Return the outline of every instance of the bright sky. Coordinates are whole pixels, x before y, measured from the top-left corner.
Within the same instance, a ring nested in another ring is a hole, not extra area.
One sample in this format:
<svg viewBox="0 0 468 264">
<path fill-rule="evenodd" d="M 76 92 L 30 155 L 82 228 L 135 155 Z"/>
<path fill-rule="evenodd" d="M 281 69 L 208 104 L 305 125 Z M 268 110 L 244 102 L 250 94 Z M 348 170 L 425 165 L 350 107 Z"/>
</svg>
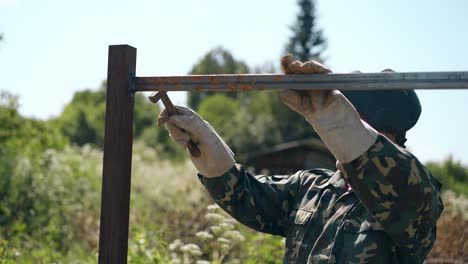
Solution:
<svg viewBox="0 0 468 264">
<path fill-rule="evenodd" d="M 138 49 L 137 76 L 146 76 L 186 74 L 200 57 L 215 46 L 223 46 L 232 52 L 235 57 L 253 66 L 278 61 L 289 36 L 289 26 L 293 23 L 297 10 L 296 1 L 248 0 L 227 1 L 211 0 L 188 1 L 178 0 L 98 0 L 63 1 L 57 0 L 0 0 L 0 30 L 5 39 L 0 45 L 0 90 L 6 90 L 20 95 L 21 114 L 42 118 L 59 115 L 63 107 L 72 97 L 74 92 L 86 88 L 97 88 L 106 77 L 108 44 L 130 44 Z M 400 71 L 468 71 L 468 1 L 460 0 L 438 1 L 434 0 L 390 1 L 360 0 L 349 1 L 319 0 L 318 7 L 319 23 L 323 27 L 329 42 L 326 64 L 336 72 L 348 72 L 358 69 L 368 72 L 375 72 L 388 67 Z M 468 100 L 468 91 L 417 91 L 424 109 L 419 123 L 408 134 L 408 145 L 422 161 L 441 160 L 452 153 L 456 159 L 468 164 L 467 121 L 468 109 L 465 105 Z M 173 100 L 180 104 L 186 99 L 183 93 L 171 93 Z"/>
</svg>

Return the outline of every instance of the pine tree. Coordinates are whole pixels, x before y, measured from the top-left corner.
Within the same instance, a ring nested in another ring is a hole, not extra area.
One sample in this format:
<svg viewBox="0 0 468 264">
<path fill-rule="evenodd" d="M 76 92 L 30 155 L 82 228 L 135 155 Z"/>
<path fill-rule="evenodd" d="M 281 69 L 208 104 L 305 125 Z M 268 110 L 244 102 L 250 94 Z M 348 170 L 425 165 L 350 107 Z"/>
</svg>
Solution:
<svg viewBox="0 0 468 264">
<path fill-rule="evenodd" d="M 322 54 L 326 47 L 326 41 L 323 35 L 323 31 L 317 27 L 315 0 L 299 0 L 298 3 L 300 11 L 297 16 L 296 21 L 291 28 L 293 34 L 286 46 L 286 53 L 291 53 L 297 60 L 306 61 L 312 59 L 323 62 Z M 281 132 L 283 142 L 319 137 L 309 124 L 305 121 L 303 117 L 282 104 L 278 103 L 277 111 L 274 112 L 275 119 L 280 120 L 278 123 L 278 128 Z"/>
<path fill-rule="evenodd" d="M 321 29 L 317 25 L 315 2 L 314 0 L 299 0 L 298 3 L 300 10 L 297 16 L 297 19 L 295 23 L 291 28 L 293 34 L 286 47 L 286 52 L 294 55 L 298 60 L 305 61 L 312 59 L 322 61 L 322 54 L 326 47 L 326 40 Z"/>
</svg>

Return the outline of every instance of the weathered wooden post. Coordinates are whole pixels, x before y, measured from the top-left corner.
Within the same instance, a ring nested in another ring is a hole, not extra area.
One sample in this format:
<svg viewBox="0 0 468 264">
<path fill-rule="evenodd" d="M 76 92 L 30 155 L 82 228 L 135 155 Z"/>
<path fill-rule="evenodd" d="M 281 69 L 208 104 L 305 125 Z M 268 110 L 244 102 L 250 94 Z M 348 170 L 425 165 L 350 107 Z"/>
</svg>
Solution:
<svg viewBox="0 0 468 264">
<path fill-rule="evenodd" d="M 99 263 L 127 263 L 129 219 L 132 149 L 134 101 L 131 81 L 135 73 L 136 63 L 136 49 L 127 45 L 114 45 L 109 47 L 107 86 L 106 113 L 104 147 L 100 226 L 99 243 Z"/>
</svg>

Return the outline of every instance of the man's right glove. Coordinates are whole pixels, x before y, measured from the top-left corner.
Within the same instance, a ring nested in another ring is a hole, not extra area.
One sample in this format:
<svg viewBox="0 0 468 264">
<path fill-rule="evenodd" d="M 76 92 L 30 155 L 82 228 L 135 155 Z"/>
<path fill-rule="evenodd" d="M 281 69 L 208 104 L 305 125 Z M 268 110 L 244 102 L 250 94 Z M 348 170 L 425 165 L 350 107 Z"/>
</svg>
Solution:
<svg viewBox="0 0 468 264">
<path fill-rule="evenodd" d="M 209 123 L 204 120 L 195 112 L 187 107 L 176 106 L 178 114 L 169 116 L 165 108 L 158 117 L 158 124 L 164 124 L 169 131 L 171 139 L 185 148 L 190 140 L 196 143 L 201 153 L 198 158 L 191 156 L 192 161 L 199 173 L 208 178 L 221 176 L 235 165 L 234 154 L 231 150 L 219 136 Z"/>
<path fill-rule="evenodd" d="M 359 157 L 365 152 L 375 143 L 378 133 L 370 126 L 365 122 L 361 120 L 355 108 L 339 90 L 328 91 L 313 90 L 307 91 L 298 91 L 286 89 L 280 93 L 282 101 L 292 109 L 302 115 L 311 124 L 337 160 L 342 163 L 348 163 Z M 317 74 L 330 73 L 331 71 L 319 63 L 314 61 L 308 61 L 304 63 L 297 61 L 293 61 L 292 55 L 287 55 L 280 59 L 284 72 L 288 74 Z"/>
</svg>

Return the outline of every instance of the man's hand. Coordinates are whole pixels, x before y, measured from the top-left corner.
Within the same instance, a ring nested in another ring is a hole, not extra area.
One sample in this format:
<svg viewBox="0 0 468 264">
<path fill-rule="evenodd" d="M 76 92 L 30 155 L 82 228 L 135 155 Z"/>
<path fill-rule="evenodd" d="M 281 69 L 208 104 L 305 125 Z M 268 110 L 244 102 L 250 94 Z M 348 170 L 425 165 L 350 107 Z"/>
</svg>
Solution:
<svg viewBox="0 0 468 264">
<path fill-rule="evenodd" d="M 311 124 L 337 160 L 344 164 L 352 161 L 360 156 L 370 148 L 375 142 L 377 137 L 377 132 L 365 122 L 361 120 L 353 105 L 345 98 L 339 90 L 327 91 L 312 90 L 308 91 L 297 91 L 284 89 L 280 94 L 282 101 L 292 109 L 302 115 Z M 304 63 L 297 61 L 293 61 L 293 56 L 288 54 L 281 59 L 281 62 L 284 72 L 288 74 L 324 74 L 332 72 L 327 68 L 316 61 L 308 61 Z"/>
<path fill-rule="evenodd" d="M 201 155 L 197 158 L 191 156 L 192 161 L 195 166 L 202 175 L 209 178 L 214 177 L 221 176 L 230 169 L 235 164 L 234 154 L 231 150 L 219 136 L 209 123 L 204 120 L 196 113 L 191 109 L 179 106 L 176 106 L 179 115 L 168 116 L 167 110 L 163 110 L 158 117 L 158 124 L 164 124 L 168 130 L 173 141 L 186 148 L 190 139 L 195 142 L 200 150 Z"/>
<path fill-rule="evenodd" d="M 317 114 L 324 108 L 334 100 L 333 96 L 331 95 L 331 91 L 319 91 L 315 90 L 307 91 L 298 91 L 285 89 L 280 92 L 281 98 L 285 104 L 295 111 L 307 118 L 311 117 L 315 114 Z M 283 70 L 286 74 L 322 74 L 329 73 L 332 71 L 321 64 L 313 60 L 303 63 L 299 61 L 294 61 L 292 55 L 288 54 L 281 59 L 281 63 Z"/>
</svg>

